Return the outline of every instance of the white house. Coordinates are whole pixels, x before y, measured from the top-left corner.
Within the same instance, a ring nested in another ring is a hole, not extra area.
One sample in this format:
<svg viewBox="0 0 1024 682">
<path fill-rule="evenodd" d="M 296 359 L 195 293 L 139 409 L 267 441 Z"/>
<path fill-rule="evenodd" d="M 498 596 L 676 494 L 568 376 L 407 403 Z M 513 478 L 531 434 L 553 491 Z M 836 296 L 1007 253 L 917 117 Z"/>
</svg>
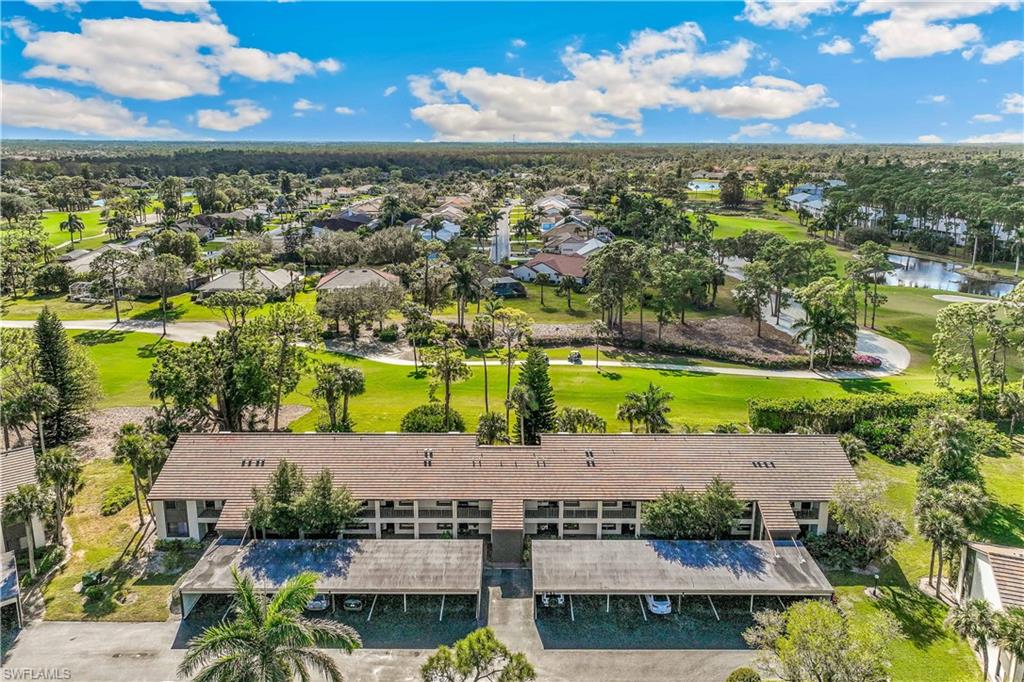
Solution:
<svg viewBox="0 0 1024 682">
<path fill-rule="evenodd" d="M 0 507 L 2 507 L 3 499 L 16 492 L 19 486 L 38 484 L 35 455 L 32 444 L 3 451 L 0 455 Z M 0 537 L 0 553 L 9 551 L 18 552 L 28 549 L 28 538 L 24 521 L 3 522 Z M 32 532 L 34 547 L 41 547 L 46 544 L 45 529 L 41 519 L 35 515 L 31 521 Z"/>
<path fill-rule="evenodd" d="M 428 241 L 436 239 L 446 243 L 450 242 L 461 234 L 461 227 L 457 224 L 448 220 L 444 220 L 440 229 L 433 233 L 429 230 L 424 229 L 420 230 L 420 235 L 423 240 Z"/>
<path fill-rule="evenodd" d="M 585 284 L 586 277 L 585 272 L 586 257 L 576 255 L 567 255 L 542 253 L 529 261 L 514 268 L 513 276 L 522 281 L 532 282 L 541 274 L 547 274 L 552 283 L 559 283 L 563 277 L 573 277 L 579 285 Z"/>
<path fill-rule="evenodd" d="M 1024 548 L 1020 548 L 969 541 L 962 552 L 960 577 L 957 589 L 957 598 L 962 603 L 977 599 L 985 600 L 996 613 L 1011 607 L 1024 607 Z M 991 640 L 988 644 L 988 679 L 997 682 L 1021 682 L 1024 678 L 1024 661 L 1014 657 Z"/>
</svg>

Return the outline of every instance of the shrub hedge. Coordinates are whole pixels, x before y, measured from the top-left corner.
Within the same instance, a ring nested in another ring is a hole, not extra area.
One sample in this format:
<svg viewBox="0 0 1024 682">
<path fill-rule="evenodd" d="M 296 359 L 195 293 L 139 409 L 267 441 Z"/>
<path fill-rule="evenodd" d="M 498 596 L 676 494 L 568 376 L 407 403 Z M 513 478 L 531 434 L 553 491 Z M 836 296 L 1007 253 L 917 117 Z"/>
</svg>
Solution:
<svg viewBox="0 0 1024 682">
<path fill-rule="evenodd" d="M 931 393 L 913 393 L 897 395 L 869 394 L 844 397 L 811 399 L 805 398 L 786 399 L 782 398 L 753 398 L 748 401 L 748 418 L 753 430 L 766 430 L 776 433 L 788 433 L 799 427 L 807 427 L 818 433 L 844 433 L 853 430 L 858 423 L 867 420 L 889 419 L 912 420 L 920 411 L 937 409 L 955 402 L 969 404 L 973 401 L 969 395 L 950 392 Z"/>
</svg>

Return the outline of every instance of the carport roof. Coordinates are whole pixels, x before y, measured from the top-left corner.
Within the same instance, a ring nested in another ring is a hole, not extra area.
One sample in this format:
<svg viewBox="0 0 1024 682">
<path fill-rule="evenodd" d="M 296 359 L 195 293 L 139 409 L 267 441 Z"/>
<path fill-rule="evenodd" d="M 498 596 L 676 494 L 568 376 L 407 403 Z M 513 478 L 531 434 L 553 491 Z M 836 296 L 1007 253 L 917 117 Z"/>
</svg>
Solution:
<svg viewBox="0 0 1024 682">
<path fill-rule="evenodd" d="M 829 596 L 834 589 L 801 543 L 757 541 L 581 540 L 536 540 L 532 545 L 533 586 L 535 592 L 582 594 L 651 594 Z"/>
<path fill-rule="evenodd" d="M 13 550 L 0 555 L 0 604 L 5 604 L 18 599 L 20 593 L 18 579 L 18 573 L 16 563 L 16 556 Z"/>
<path fill-rule="evenodd" d="M 318 574 L 317 591 L 331 593 L 385 594 L 477 594 L 481 588 L 483 556 L 482 540 L 372 540 L 257 540 L 243 546 L 237 541 L 222 540 L 212 545 L 195 566 L 183 579 L 178 592 L 189 594 L 223 594 L 233 592 L 232 566 L 251 578 L 259 591 L 275 592 L 289 579 L 304 571 L 312 571 Z"/>
</svg>

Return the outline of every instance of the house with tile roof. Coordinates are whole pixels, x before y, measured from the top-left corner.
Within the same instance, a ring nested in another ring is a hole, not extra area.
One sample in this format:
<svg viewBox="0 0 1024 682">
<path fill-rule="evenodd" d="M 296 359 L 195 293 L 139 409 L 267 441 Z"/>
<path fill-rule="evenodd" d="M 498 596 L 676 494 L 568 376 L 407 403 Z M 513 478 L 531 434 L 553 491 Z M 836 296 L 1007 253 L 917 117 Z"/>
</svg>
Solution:
<svg viewBox="0 0 1024 682">
<path fill-rule="evenodd" d="M 979 542 L 968 542 L 961 554 L 961 566 L 956 595 L 961 604 L 977 599 L 987 602 L 995 613 L 1012 607 L 1024 608 L 1024 548 L 1013 547 Z M 987 644 L 989 665 L 988 678 L 994 682 L 1021 682 L 1024 678 L 1024 661 L 990 640 Z"/>
<path fill-rule="evenodd" d="M 34 449 L 32 445 L 21 446 L 0 452 L 0 508 L 2 508 L 4 499 L 17 491 L 19 486 L 38 484 Z M 3 520 L 2 525 L 2 538 L 0 538 L 0 553 L 11 551 L 16 552 L 27 550 L 29 541 L 25 523 L 20 521 L 10 522 Z M 37 515 L 31 522 L 34 547 L 40 547 L 46 544 L 45 529 L 41 519 Z"/>
<path fill-rule="evenodd" d="M 557 283 L 561 281 L 563 277 L 572 277 L 578 284 L 583 285 L 587 282 L 585 268 L 587 259 L 582 256 L 572 254 L 568 255 L 547 253 L 541 253 L 525 263 L 515 267 L 512 272 L 518 280 L 530 282 L 535 281 L 538 275 L 547 274 L 552 282 Z"/>
<path fill-rule="evenodd" d="M 855 479 L 855 474 L 836 437 L 821 435 L 738 435 L 544 434 L 537 446 L 478 446 L 474 434 L 393 434 L 273 433 L 186 433 L 179 438 L 150 492 L 158 537 L 203 537 L 209 533 L 238 538 L 250 532 L 247 514 L 253 503 L 253 490 L 265 485 L 282 459 L 298 465 L 309 478 L 325 469 L 362 504 L 358 522 L 338 531 L 345 538 L 482 538 L 490 542 L 495 561 L 518 561 L 525 537 L 643 538 L 642 505 L 671 489 L 703 490 L 716 476 L 733 485 L 736 496 L 747 505 L 732 529 L 735 538 L 781 541 L 830 531 L 828 506 L 836 483 Z"/>
</svg>

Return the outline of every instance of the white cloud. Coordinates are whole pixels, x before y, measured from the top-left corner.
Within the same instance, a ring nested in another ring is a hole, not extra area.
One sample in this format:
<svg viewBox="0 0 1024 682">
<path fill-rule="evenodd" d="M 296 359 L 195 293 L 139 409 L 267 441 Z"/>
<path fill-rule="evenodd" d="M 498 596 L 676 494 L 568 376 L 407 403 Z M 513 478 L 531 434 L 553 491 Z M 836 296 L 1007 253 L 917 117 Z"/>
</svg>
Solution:
<svg viewBox="0 0 1024 682">
<path fill-rule="evenodd" d="M 123 18 L 119 19 L 81 20 L 79 33 L 61 32 L 40 32 L 27 36 L 23 56 L 39 62 L 26 73 L 27 77 L 56 79 L 82 85 L 91 85 L 112 94 L 142 99 L 167 100 L 200 94 L 215 95 L 220 93 L 220 78 L 234 74 L 259 81 L 293 82 L 297 76 L 314 74 L 319 70 L 333 72 L 341 68 L 340 62 L 330 59 L 316 63 L 293 52 L 277 53 L 237 46 L 239 41 L 223 24 L 212 21 L 165 21 L 146 18 Z"/>
<path fill-rule="evenodd" d="M 759 123 L 740 127 L 737 132 L 729 136 L 729 140 L 734 142 L 744 138 L 756 138 L 767 137 L 779 131 L 778 127 L 770 123 Z"/>
<path fill-rule="evenodd" d="M 982 36 L 980 28 L 973 23 L 953 23 L 957 19 L 962 19 L 993 12 L 1003 7 L 1018 9 L 1022 0 L 973 0 L 969 2 L 919 1 L 897 0 L 862 0 L 855 10 L 854 15 L 887 14 L 887 18 L 874 21 L 867 26 L 863 41 L 872 45 L 874 56 L 880 60 L 921 57 L 954 51 L 981 40 Z"/>
<path fill-rule="evenodd" d="M 300 117 L 304 116 L 306 112 L 313 111 L 322 111 L 324 108 L 324 104 L 316 103 L 304 98 L 300 98 L 293 103 L 293 116 Z"/>
<path fill-rule="evenodd" d="M 943 140 L 940 136 L 932 134 L 925 134 L 917 137 L 917 142 L 927 144 L 938 144 L 943 142 Z"/>
<path fill-rule="evenodd" d="M 830 14 L 838 8 L 838 2 L 834 0 L 803 0 L 798 2 L 793 0 L 745 0 L 744 12 L 737 19 L 745 20 L 757 26 L 770 27 L 778 29 L 793 28 L 802 28 L 808 25 L 811 16 L 817 14 Z"/>
<path fill-rule="evenodd" d="M 433 128 L 437 140 L 489 141 L 516 138 L 526 141 L 562 141 L 579 136 L 606 138 L 623 129 L 642 132 L 643 110 L 683 107 L 695 113 L 706 113 L 725 118 L 785 118 L 815 107 L 833 105 L 823 84 L 806 85 L 773 76 L 757 75 L 743 83 L 722 88 L 684 87 L 683 82 L 700 78 L 732 78 L 742 74 L 755 49 L 746 39 L 726 45 L 716 52 L 702 52 L 705 37 L 697 24 L 690 22 L 663 31 L 645 30 L 634 33 L 631 40 L 615 53 L 588 54 L 571 47 L 563 51 L 561 61 L 569 77 L 556 81 L 486 71 L 476 66 L 464 72 L 438 71 L 433 77 L 418 75 L 408 77 L 410 91 L 423 104 L 411 110 L 412 116 Z"/>
<path fill-rule="evenodd" d="M 45 11 L 52 11 L 63 10 L 69 12 L 76 12 L 81 10 L 80 5 L 87 1 L 85 0 L 25 0 L 27 4 L 31 5 L 37 9 Z"/>
<path fill-rule="evenodd" d="M 943 94 L 944 95 L 928 95 L 923 97 L 917 101 L 920 104 L 939 104 L 946 103 L 948 100 L 947 96 Z"/>
<path fill-rule="evenodd" d="M 972 116 L 970 120 L 971 123 L 992 123 L 1002 121 L 1002 116 L 997 114 L 977 114 Z"/>
<path fill-rule="evenodd" d="M 527 42 L 520 38 L 516 38 L 511 41 L 512 48 L 521 49 L 527 46 Z"/>
<path fill-rule="evenodd" d="M 6 126 L 64 131 L 81 135 L 93 135 L 106 138 L 161 139 L 182 137 L 182 133 L 172 127 L 149 125 L 146 117 L 132 112 L 120 104 L 97 97 L 81 98 L 65 91 L 20 83 L 3 82 L 2 122 Z"/>
<path fill-rule="evenodd" d="M 504 56 L 508 60 L 513 60 L 517 58 L 518 58 L 518 54 L 514 52 L 510 51 L 506 51 Z"/>
<path fill-rule="evenodd" d="M 847 138 L 850 134 L 842 127 L 833 123 L 824 123 L 805 122 L 789 125 L 786 129 L 786 133 L 795 138 L 807 140 L 830 141 L 835 141 Z"/>
<path fill-rule="evenodd" d="M 145 9 L 158 12 L 166 12 L 178 15 L 187 15 L 191 14 L 215 21 L 219 20 L 215 11 L 208 0 L 139 0 L 139 4 Z"/>
<path fill-rule="evenodd" d="M 203 109 L 196 112 L 197 125 L 202 128 L 226 132 L 233 132 L 259 124 L 270 117 L 271 112 L 251 100 L 244 99 L 230 100 L 226 103 L 233 109 L 229 111 L 210 109 Z"/>
<path fill-rule="evenodd" d="M 973 144 L 1015 144 L 1024 143 L 1024 131 L 1018 130 L 1008 130 L 1003 132 L 969 137 L 961 140 L 962 143 Z"/>
<path fill-rule="evenodd" d="M 389 97 L 393 94 L 398 90 L 397 86 L 391 85 L 386 88 L 383 93 L 383 97 Z"/>
<path fill-rule="evenodd" d="M 1001 108 L 1002 113 L 1011 114 L 1024 114 L 1024 94 L 1020 93 L 1009 93 L 1002 99 Z"/>
<path fill-rule="evenodd" d="M 830 42 L 819 44 L 818 51 L 820 54 L 833 55 L 851 54 L 854 50 L 854 45 L 847 39 L 836 35 Z"/>
<path fill-rule="evenodd" d="M 343 106 L 335 107 L 334 112 L 340 115 L 354 115 L 355 111 L 348 107 Z"/>
<path fill-rule="evenodd" d="M 1008 40 L 990 47 L 982 45 L 975 45 L 963 51 L 962 56 L 968 60 L 979 54 L 981 55 L 981 63 L 988 65 L 1004 63 L 1024 53 L 1024 41 L 1020 40 Z"/>
<path fill-rule="evenodd" d="M 325 58 L 327 59 L 320 60 L 315 63 L 317 68 L 332 74 L 338 72 L 343 69 L 343 64 L 335 58 Z"/>
</svg>

